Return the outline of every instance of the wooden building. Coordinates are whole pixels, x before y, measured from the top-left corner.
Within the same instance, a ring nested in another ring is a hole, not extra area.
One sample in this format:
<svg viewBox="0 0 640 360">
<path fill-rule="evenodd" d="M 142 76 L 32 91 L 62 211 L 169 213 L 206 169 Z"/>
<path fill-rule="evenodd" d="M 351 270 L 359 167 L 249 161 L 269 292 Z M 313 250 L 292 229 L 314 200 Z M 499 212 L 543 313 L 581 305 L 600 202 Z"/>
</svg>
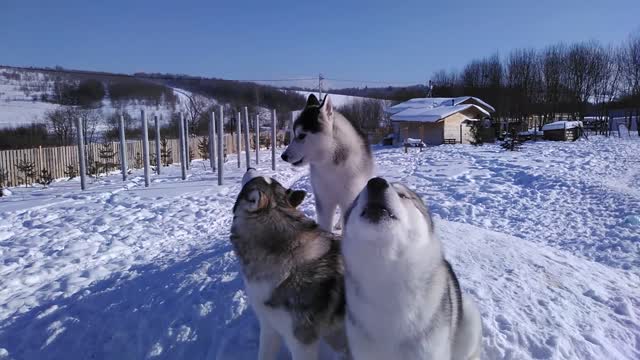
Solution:
<svg viewBox="0 0 640 360">
<path fill-rule="evenodd" d="M 475 97 L 459 97 L 457 98 L 418 98 L 407 101 L 386 109 L 387 113 L 391 114 L 391 118 L 397 143 L 401 143 L 408 138 L 419 139 L 429 145 L 438 145 L 448 143 L 470 143 L 474 141 L 471 130 L 472 124 L 477 123 L 482 127 L 490 123 L 490 114 L 496 110 L 488 104 Z"/>
</svg>

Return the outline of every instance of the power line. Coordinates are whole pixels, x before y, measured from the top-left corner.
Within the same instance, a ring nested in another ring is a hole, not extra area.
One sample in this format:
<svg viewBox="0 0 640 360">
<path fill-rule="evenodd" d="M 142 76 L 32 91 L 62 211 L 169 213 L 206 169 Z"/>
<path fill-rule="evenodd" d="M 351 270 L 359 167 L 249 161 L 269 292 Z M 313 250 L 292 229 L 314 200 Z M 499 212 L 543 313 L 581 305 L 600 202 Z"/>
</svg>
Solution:
<svg viewBox="0 0 640 360">
<path fill-rule="evenodd" d="M 327 80 L 341 82 L 361 83 L 365 83 L 386 84 L 402 84 L 419 85 L 421 85 L 415 82 L 403 81 L 390 81 L 368 80 L 360 80 L 346 79 L 328 78 L 324 78 Z"/>
</svg>

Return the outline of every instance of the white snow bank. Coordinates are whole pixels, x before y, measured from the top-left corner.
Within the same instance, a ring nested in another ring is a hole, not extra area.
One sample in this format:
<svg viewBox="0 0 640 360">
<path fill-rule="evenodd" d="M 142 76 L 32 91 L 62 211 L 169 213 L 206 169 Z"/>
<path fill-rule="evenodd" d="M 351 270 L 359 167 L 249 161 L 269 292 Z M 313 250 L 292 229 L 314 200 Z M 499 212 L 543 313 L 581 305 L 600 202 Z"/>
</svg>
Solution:
<svg viewBox="0 0 640 360">
<path fill-rule="evenodd" d="M 546 124 L 542 127 L 542 131 L 554 130 L 565 129 L 570 129 L 578 127 L 582 127 L 583 125 L 581 121 L 557 121 L 550 123 Z"/>
</svg>

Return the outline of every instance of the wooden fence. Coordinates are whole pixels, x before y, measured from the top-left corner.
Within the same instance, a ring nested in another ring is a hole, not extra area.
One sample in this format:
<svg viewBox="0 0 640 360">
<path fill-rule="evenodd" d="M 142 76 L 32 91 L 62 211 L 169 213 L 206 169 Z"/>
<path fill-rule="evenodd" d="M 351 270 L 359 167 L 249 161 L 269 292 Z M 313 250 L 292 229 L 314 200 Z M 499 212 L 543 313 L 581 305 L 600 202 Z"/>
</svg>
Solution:
<svg viewBox="0 0 640 360">
<path fill-rule="evenodd" d="M 78 145 L 71 146 L 43 147 L 27 149 L 0 151 L 0 172 L 7 172 L 7 178 L 2 185 L 9 187 L 35 183 L 44 168 L 48 171 L 54 179 L 69 177 L 66 173 L 71 165 L 77 174 L 79 168 L 78 155 Z M 93 143 L 85 145 L 88 169 L 95 168 L 96 162 L 101 166 L 110 164 L 111 170 L 119 170 L 120 162 L 120 142 L 111 142 L 109 143 Z M 127 164 L 130 169 L 142 168 L 143 164 L 142 157 L 142 139 L 138 140 L 127 140 L 126 148 Z M 169 163 L 179 163 L 179 139 L 167 139 L 166 149 L 171 152 Z M 204 137 L 189 137 L 189 146 L 193 160 L 202 158 L 198 145 Z M 236 153 L 236 134 L 229 133 L 224 135 L 224 144 L 227 154 Z M 23 160 L 34 165 L 33 176 L 25 180 L 25 174 L 18 171 L 18 164 Z M 149 140 L 150 158 L 155 159 L 155 140 Z M 261 146 L 268 146 L 269 140 L 261 135 Z M 278 147 L 282 144 L 284 133 L 279 131 L 278 138 Z M 250 134 L 250 148 L 255 149 L 254 135 Z M 241 152 L 245 150 L 241 139 Z M 161 141 L 161 155 L 164 150 Z M 151 166 L 155 165 L 155 161 L 151 161 Z"/>
</svg>

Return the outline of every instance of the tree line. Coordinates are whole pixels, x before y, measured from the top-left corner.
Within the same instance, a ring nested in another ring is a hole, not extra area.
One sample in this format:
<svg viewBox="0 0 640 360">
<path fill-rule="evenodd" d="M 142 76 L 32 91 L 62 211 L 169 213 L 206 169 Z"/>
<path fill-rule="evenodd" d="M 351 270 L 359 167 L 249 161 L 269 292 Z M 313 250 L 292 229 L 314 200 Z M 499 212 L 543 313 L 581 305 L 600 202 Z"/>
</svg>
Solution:
<svg viewBox="0 0 640 360">
<path fill-rule="evenodd" d="M 538 125 L 563 116 L 574 119 L 583 119 L 587 114 L 606 117 L 615 109 L 623 109 L 630 119 L 633 114 L 640 117 L 640 34 L 631 36 L 619 46 L 605 45 L 595 41 L 581 42 L 570 44 L 555 44 L 540 50 L 528 48 L 512 50 L 504 59 L 496 54 L 469 62 L 461 71 L 438 70 L 432 77 L 433 97 L 476 96 L 496 107 L 494 117 L 522 121 L 534 118 L 539 119 Z"/>
</svg>

